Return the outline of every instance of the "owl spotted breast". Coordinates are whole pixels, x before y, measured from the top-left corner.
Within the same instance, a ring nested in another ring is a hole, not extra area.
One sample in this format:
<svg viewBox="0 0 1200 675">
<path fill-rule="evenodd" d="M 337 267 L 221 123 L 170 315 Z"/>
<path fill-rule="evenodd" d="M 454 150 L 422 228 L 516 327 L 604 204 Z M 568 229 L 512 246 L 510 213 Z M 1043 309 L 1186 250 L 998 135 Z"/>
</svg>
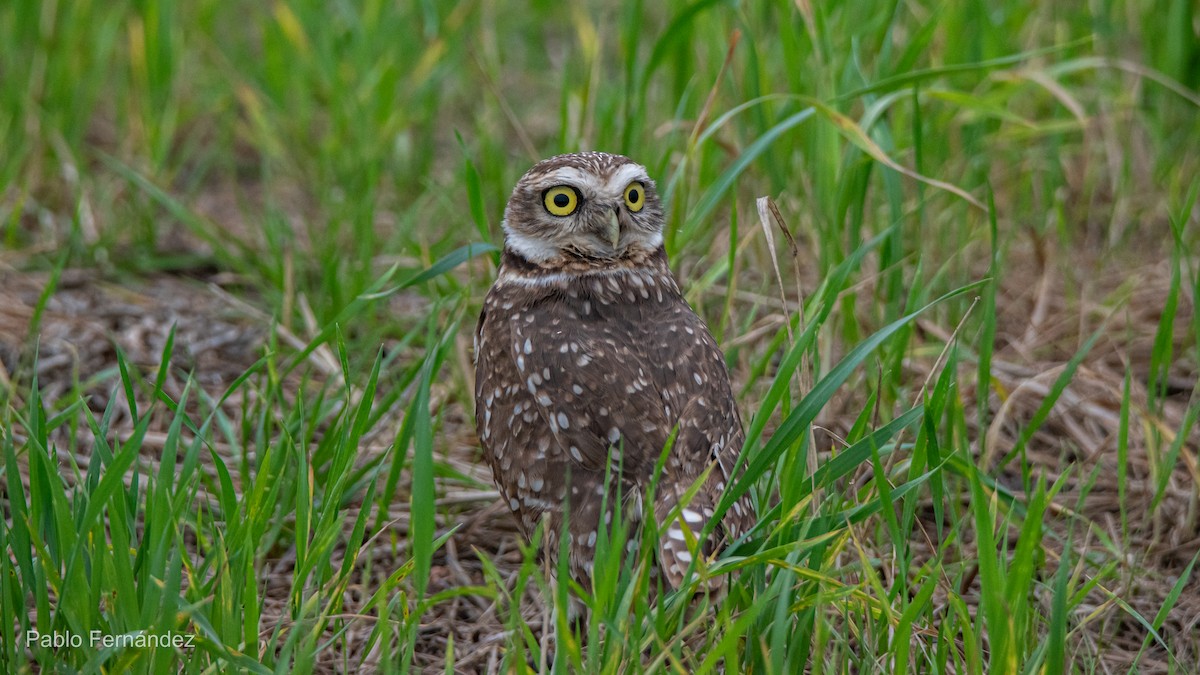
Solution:
<svg viewBox="0 0 1200 675">
<path fill-rule="evenodd" d="M 670 270 L 663 243 L 664 211 L 646 168 L 622 156 L 602 152 L 556 156 L 536 164 L 517 183 L 504 212 L 505 245 L 498 277 L 486 298 L 475 337 L 477 431 L 500 492 L 528 537 L 546 519 L 547 553 L 556 556 L 565 517 L 571 575 L 588 587 L 598 535 L 612 520 L 615 507 L 634 523 L 652 517 L 663 526 L 656 563 L 669 584 L 677 588 L 695 554 L 711 555 L 748 530 L 755 520 L 748 498 L 735 503 L 707 540 L 695 544 L 732 476 L 745 437 L 722 353 L 707 327 L 686 302 Z M 644 503 L 658 460 L 674 432 L 674 438 L 651 504 Z M 706 471 L 708 476 L 685 504 L 686 493 Z"/>
</svg>

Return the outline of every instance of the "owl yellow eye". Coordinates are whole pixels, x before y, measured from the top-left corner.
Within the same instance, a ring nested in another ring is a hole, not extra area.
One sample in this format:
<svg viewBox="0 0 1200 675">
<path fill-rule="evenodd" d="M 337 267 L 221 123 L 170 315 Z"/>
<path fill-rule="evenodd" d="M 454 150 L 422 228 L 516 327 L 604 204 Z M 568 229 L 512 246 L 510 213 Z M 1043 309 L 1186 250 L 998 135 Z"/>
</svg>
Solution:
<svg viewBox="0 0 1200 675">
<path fill-rule="evenodd" d="M 632 212 L 639 212 L 643 207 L 645 202 L 644 185 L 640 182 L 632 182 L 625 190 L 625 203 Z"/>
<path fill-rule="evenodd" d="M 579 197 L 578 193 L 575 189 L 568 186 L 559 186 L 547 190 L 544 195 L 544 205 L 547 211 L 553 215 L 558 216 L 567 216 L 573 213 L 577 209 L 579 201 Z"/>
</svg>

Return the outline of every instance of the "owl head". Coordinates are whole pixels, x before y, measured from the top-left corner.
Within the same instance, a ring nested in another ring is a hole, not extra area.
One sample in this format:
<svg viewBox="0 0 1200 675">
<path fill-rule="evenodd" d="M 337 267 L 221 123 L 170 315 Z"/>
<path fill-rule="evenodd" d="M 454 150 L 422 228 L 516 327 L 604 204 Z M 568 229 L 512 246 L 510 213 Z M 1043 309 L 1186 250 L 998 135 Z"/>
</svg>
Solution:
<svg viewBox="0 0 1200 675">
<path fill-rule="evenodd" d="M 517 183 L 505 209 L 504 229 L 507 247 L 530 262 L 540 264 L 577 260 L 603 264 L 624 258 L 652 253 L 661 246 L 664 220 L 661 202 L 645 168 L 624 156 L 598 152 L 561 155 L 544 160 L 532 167 Z"/>
</svg>

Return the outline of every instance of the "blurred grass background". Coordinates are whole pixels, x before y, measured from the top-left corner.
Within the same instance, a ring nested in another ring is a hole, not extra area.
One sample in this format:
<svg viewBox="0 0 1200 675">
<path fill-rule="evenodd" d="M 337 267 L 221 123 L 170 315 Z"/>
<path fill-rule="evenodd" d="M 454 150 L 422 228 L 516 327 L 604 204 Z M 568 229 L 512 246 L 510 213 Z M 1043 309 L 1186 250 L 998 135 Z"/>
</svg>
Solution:
<svg viewBox="0 0 1200 675">
<path fill-rule="evenodd" d="M 1194 2 L 609 2 L 17 1 L 0 6 L 0 319 L 5 503 L 0 581 L 0 659 L 12 670 L 321 670 L 434 668 L 467 672 L 549 665 L 589 672 L 733 668 L 761 672 L 881 670 L 935 672 L 1193 672 L 1200 660 L 1193 567 L 1200 542 L 1197 508 L 1197 193 L 1200 189 L 1200 15 Z M 491 503 L 472 437 L 470 334 L 494 264 L 501 211 L 513 182 L 538 158 L 583 148 L 624 153 L 649 167 L 668 203 L 668 251 L 688 295 L 726 348 L 763 477 L 754 488 L 763 512 L 780 507 L 745 551 L 730 602 L 702 627 L 679 605 L 647 607 L 635 573 L 594 594 L 590 651 L 543 617 L 540 571 Z M 195 652 L 26 648 L 26 629 L 128 632 L 166 628 L 203 635 Z M 959 288 L 963 291 L 908 321 L 908 314 Z M 761 195 L 777 203 L 779 219 L 757 210 Z M 850 351 L 873 335 L 876 352 Z"/>
</svg>

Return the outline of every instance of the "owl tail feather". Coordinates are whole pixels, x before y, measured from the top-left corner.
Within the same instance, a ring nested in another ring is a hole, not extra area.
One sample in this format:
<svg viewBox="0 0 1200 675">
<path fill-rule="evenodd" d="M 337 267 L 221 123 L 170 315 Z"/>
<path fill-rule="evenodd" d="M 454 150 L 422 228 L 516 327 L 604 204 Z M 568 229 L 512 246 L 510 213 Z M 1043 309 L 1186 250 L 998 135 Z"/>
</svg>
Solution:
<svg viewBox="0 0 1200 675">
<path fill-rule="evenodd" d="M 670 491 L 659 498 L 655 516 L 662 525 L 659 547 L 659 567 L 672 588 L 679 589 L 690 566 L 695 574 L 700 574 L 720 549 L 716 542 L 721 539 L 720 526 L 704 541 L 698 539 L 714 514 L 714 504 L 703 489 L 686 502 Z M 724 577 L 719 575 L 706 578 L 700 590 L 717 591 L 724 585 Z M 694 560 L 699 556 L 704 560 Z"/>
</svg>

